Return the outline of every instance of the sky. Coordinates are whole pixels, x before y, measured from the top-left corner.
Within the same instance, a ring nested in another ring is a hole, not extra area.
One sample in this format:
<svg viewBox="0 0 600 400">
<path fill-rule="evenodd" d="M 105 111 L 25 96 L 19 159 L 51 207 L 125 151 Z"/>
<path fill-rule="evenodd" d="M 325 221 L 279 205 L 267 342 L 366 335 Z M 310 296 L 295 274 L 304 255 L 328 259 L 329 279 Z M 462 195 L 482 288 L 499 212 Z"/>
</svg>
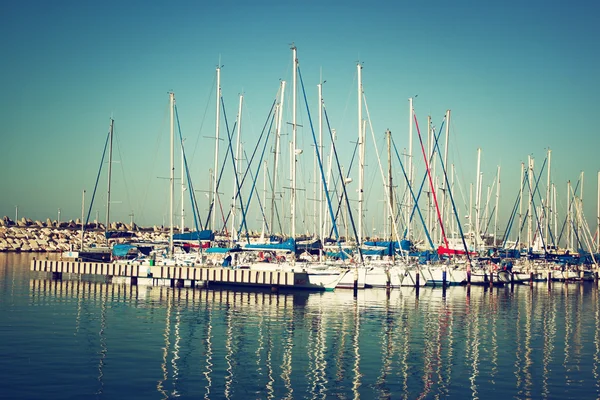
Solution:
<svg viewBox="0 0 600 400">
<path fill-rule="evenodd" d="M 469 208 L 469 185 L 476 183 L 477 149 L 481 149 L 482 192 L 493 186 L 498 165 L 502 168 L 498 218 L 505 227 L 519 190 L 521 163 L 533 156 L 536 174 L 543 173 L 539 189 L 545 191 L 547 170 L 541 171 L 548 149 L 552 149 L 551 180 L 557 187 L 557 207 L 562 220 L 567 202 L 567 181 L 576 182 L 584 171 L 584 207 L 592 232 L 596 226 L 600 138 L 595 130 L 600 82 L 597 72 L 600 5 L 591 1 L 562 2 L 530 1 L 481 2 L 475 1 L 380 2 L 336 1 L 273 2 L 123 1 L 25 1 L 2 4 L 0 39 L 3 56 L 1 80 L 4 91 L 1 101 L 0 216 L 57 220 L 60 208 L 61 220 L 81 218 L 82 200 L 87 216 L 111 117 L 115 120 L 111 189 L 111 221 L 134 221 L 143 227 L 169 222 L 169 91 L 175 92 L 179 124 L 202 219 L 206 217 L 215 139 L 215 69 L 221 64 L 221 88 L 230 131 L 236 121 L 239 93 L 244 95 L 241 130 L 243 148 L 250 158 L 277 94 L 281 80 L 286 81 L 279 185 L 282 196 L 289 196 L 289 144 L 291 139 L 292 43 L 297 47 L 299 66 L 315 130 L 318 116 L 317 84 L 323 79 L 323 99 L 330 123 L 337 133 L 336 147 L 344 172 L 351 168 L 353 182 L 348 186 L 354 209 L 357 203 L 357 166 L 349 164 L 358 134 L 357 105 L 357 62 L 361 63 L 364 95 L 369 112 L 366 149 L 365 224 L 378 232 L 383 228 L 383 186 L 375 152 L 377 146 L 384 166 L 387 161 L 384 133 L 389 128 L 400 153 L 409 153 L 409 98 L 414 98 L 414 109 L 425 136 L 428 114 L 436 130 L 441 127 L 446 110 L 451 110 L 448 164 L 455 165 L 456 201 L 463 215 Z M 298 110 L 298 148 L 304 150 L 298 161 L 299 231 L 312 230 L 313 169 L 314 149 L 309 119 L 299 83 Z M 105 162 L 92 208 L 92 219 L 106 220 L 107 167 Z M 232 167 L 229 159 L 219 190 L 225 214 L 233 193 Z M 415 176 L 423 177 L 423 160 L 416 135 L 413 144 Z M 261 227 L 260 211 L 254 199 L 246 220 L 255 230 Z M 219 166 L 228 147 L 224 115 L 221 119 Z M 398 160 L 394 160 L 395 182 L 402 197 L 404 184 Z M 289 217 L 289 199 L 280 201 L 281 218 Z M 180 145 L 176 143 L 175 175 L 180 176 Z M 262 169 L 255 188 L 263 192 Z M 175 209 L 181 208 L 179 181 Z M 252 185 L 245 183 L 243 190 L 247 196 Z M 193 224 L 188 210 L 186 224 Z M 272 162 L 272 152 L 264 157 Z"/>
</svg>

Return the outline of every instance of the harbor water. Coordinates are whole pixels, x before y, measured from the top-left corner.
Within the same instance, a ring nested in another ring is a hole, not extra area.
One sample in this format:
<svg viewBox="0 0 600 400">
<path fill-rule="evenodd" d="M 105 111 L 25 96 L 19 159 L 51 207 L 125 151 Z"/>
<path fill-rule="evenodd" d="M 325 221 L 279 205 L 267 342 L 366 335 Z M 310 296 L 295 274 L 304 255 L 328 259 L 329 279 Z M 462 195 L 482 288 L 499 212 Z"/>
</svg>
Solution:
<svg viewBox="0 0 600 400">
<path fill-rule="evenodd" d="M 220 399 L 375 399 L 429 399 L 448 398 L 505 399 L 509 398 L 588 399 L 600 398 L 600 314 L 598 288 L 595 282 L 518 285 L 491 288 L 472 286 L 441 288 L 364 289 L 354 297 L 352 290 L 321 292 L 250 290 L 212 287 L 204 288 L 147 287 L 74 280 L 52 281 L 50 277 L 29 271 L 31 254 L 1 253 L 0 258 L 0 394 L 6 399 L 79 399 L 83 398 L 138 399 L 192 398 Z"/>
</svg>

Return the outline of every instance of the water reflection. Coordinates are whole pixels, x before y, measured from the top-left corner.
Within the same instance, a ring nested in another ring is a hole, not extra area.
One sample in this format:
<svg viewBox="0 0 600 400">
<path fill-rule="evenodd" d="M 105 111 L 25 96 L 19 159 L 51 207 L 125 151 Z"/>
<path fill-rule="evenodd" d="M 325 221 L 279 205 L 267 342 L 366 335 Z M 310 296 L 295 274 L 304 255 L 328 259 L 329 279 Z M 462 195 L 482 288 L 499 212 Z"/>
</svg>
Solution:
<svg viewBox="0 0 600 400">
<path fill-rule="evenodd" d="M 525 285 L 505 288 L 459 287 L 444 290 L 421 288 L 417 298 L 415 289 L 365 290 L 355 298 L 351 292 L 296 293 L 126 286 L 99 282 L 57 281 L 29 279 L 28 305 L 62 310 L 60 322 L 79 338 L 85 338 L 86 347 L 77 349 L 95 362 L 97 383 L 94 393 L 108 395 L 118 376 L 128 367 L 127 357 L 134 359 L 137 376 L 129 375 L 127 381 L 142 389 L 140 396 L 170 398 L 203 393 L 204 398 L 394 398 L 490 398 L 501 393 L 520 398 L 542 397 L 547 398 L 578 397 L 598 397 L 600 372 L 600 315 L 597 286 L 555 283 L 550 293 L 544 285 L 532 289 Z M 153 394 L 143 389 L 152 381 Z M 61 351 L 68 353 L 70 348 L 65 344 Z"/>
</svg>

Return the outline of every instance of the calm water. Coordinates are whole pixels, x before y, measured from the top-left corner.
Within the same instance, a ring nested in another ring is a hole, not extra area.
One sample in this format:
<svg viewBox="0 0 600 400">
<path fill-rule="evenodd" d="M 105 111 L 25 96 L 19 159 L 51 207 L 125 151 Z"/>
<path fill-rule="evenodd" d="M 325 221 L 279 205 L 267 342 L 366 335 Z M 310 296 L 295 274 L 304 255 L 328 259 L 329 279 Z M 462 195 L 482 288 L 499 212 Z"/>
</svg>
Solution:
<svg viewBox="0 0 600 400">
<path fill-rule="evenodd" d="M 144 399 L 181 398 L 238 399 L 458 398 L 503 399 L 512 398 L 587 399 L 600 398 L 600 317 L 597 287 L 593 284 L 553 284 L 550 290 L 545 284 L 488 289 L 482 287 L 416 290 L 412 288 L 397 290 L 364 290 L 354 299 L 350 290 L 327 293 L 281 293 L 132 286 L 74 281 L 51 281 L 29 272 L 30 255 L 0 254 L 0 397 L 15 399 L 139 398 Z"/>
</svg>

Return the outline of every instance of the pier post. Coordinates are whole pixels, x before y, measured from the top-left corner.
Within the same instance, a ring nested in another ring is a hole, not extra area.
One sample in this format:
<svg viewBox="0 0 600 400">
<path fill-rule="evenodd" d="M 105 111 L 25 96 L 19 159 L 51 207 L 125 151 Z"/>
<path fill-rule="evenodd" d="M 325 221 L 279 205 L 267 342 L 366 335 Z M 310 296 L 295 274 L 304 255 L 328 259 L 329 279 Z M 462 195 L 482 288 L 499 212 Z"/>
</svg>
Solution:
<svg viewBox="0 0 600 400">
<path fill-rule="evenodd" d="M 471 272 L 469 271 L 467 271 L 467 284 L 470 285 L 471 283 Z"/>
<path fill-rule="evenodd" d="M 530 286 L 533 286 L 534 276 L 533 272 L 531 270 L 530 272 L 530 281 L 529 279 Z"/>
<path fill-rule="evenodd" d="M 179 288 L 183 288 L 184 286 L 184 279 L 177 279 L 175 282 L 176 287 Z"/>
<path fill-rule="evenodd" d="M 51 279 L 54 280 L 62 280 L 62 272 L 52 272 L 51 275 Z"/>
<path fill-rule="evenodd" d="M 550 285 L 552 281 L 552 271 L 550 270 L 548 270 L 547 281 L 548 285 Z"/>
<path fill-rule="evenodd" d="M 444 267 L 444 269 L 442 273 L 442 287 L 444 288 L 446 287 L 447 277 L 447 267 Z"/>
<path fill-rule="evenodd" d="M 130 281 L 132 286 L 137 286 L 138 282 L 138 277 L 136 276 L 132 276 Z"/>
<path fill-rule="evenodd" d="M 420 275 L 418 270 L 415 275 L 415 284 L 418 289 L 420 285 Z"/>
<path fill-rule="evenodd" d="M 490 288 L 493 287 L 494 279 L 493 275 L 493 271 L 490 270 L 489 273 L 489 284 Z"/>
</svg>

